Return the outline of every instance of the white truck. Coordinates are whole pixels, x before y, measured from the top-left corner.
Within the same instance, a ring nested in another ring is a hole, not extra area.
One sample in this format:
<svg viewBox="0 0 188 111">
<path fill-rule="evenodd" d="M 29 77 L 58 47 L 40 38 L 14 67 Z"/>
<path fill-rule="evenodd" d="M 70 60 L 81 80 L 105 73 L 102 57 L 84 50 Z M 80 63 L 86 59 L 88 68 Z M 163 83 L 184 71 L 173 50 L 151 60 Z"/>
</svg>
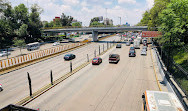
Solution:
<svg viewBox="0 0 188 111">
<path fill-rule="evenodd" d="M 134 40 L 133 48 L 134 47 L 136 49 L 140 49 L 140 41 L 136 39 L 137 40 Z"/>
<path fill-rule="evenodd" d="M 144 94 L 142 95 L 143 101 L 143 111 L 185 111 L 184 107 L 183 106 L 175 94 L 170 92 L 156 91 L 152 91 L 146 90 Z"/>
</svg>

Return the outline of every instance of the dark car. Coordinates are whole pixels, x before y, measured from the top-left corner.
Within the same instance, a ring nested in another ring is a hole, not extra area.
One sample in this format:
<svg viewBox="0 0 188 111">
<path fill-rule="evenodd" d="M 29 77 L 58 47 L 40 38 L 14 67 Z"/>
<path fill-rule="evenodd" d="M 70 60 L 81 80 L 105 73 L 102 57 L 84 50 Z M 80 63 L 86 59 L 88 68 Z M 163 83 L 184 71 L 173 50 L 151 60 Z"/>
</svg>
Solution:
<svg viewBox="0 0 188 111">
<path fill-rule="evenodd" d="M 130 50 L 129 53 L 129 57 L 135 57 L 136 55 L 136 51 L 134 50 Z"/>
<path fill-rule="evenodd" d="M 93 58 L 92 63 L 92 65 L 96 65 L 94 64 L 100 65 L 98 64 L 102 63 L 102 58 L 98 57 L 94 57 L 96 58 Z"/>
<path fill-rule="evenodd" d="M 109 57 L 109 63 L 118 63 L 120 60 L 120 55 L 118 54 L 110 54 Z"/>
<path fill-rule="evenodd" d="M 64 57 L 65 60 L 72 60 L 73 59 L 77 57 L 73 54 L 66 54 Z"/>
<path fill-rule="evenodd" d="M 121 44 L 117 44 L 116 47 L 117 48 L 121 48 Z"/>
</svg>

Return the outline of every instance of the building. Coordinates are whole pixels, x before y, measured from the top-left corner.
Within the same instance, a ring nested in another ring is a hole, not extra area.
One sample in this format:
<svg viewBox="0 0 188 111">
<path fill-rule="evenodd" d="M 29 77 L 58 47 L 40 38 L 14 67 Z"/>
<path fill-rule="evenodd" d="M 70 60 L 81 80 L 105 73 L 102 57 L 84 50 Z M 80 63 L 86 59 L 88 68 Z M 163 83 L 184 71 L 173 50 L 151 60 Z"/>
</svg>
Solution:
<svg viewBox="0 0 188 111">
<path fill-rule="evenodd" d="M 107 19 L 103 19 L 105 20 L 103 21 L 105 25 L 113 25 L 113 20 L 108 18 L 105 18 Z"/>
<path fill-rule="evenodd" d="M 54 23 L 56 20 L 60 20 L 60 17 L 55 17 L 53 20 Z"/>
</svg>

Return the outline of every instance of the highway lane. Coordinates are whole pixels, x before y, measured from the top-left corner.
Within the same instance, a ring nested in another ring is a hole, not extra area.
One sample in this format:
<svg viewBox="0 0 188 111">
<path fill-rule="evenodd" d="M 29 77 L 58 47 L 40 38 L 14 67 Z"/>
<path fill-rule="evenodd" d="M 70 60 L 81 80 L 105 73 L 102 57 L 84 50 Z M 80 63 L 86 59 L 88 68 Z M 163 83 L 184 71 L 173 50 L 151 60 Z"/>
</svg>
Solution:
<svg viewBox="0 0 188 111">
<path fill-rule="evenodd" d="M 140 56 L 140 49 L 136 50 L 137 56 L 135 57 L 128 57 L 129 46 L 123 45 L 123 48 L 119 49 L 112 49 L 102 56 L 104 62 L 98 66 L 96 65 L 94 66 L 90 64 L 60 84 L 41 96 L 25 106 L 27 107 L 34 108 L 38 108 L 42 111 L 46 110 L 63 111 L 142 111 L 142 100 L 141 96 L 145 90 L 158 90 L 158 88 L 151 60 L 150 52 L 149 50 L 147 56 Z M 110 53 L 116 53 L 120 54 L 120 62 L 117 64 L 108 64 L 108 58 Z"/>
<path fill-rule="evenodd" d="M 53 72 L 53 76 L 54 80 L 60 77 L 70 71 L 70 62 L 68 61 L 64 61 L 63 57 L 64 57 L 65 54 L 63 54 L 47 60 L 46 60 L 30 66 L 11 72 L 7 74 L 3 75 L 0 76 L 0 83 L 2 83 L 4 88 L 4 92 L 0 92 L 0 108 L 1 108 L 11 103 L 14 103 L 23 98 L 29 95 L 28 81 L 27 78 L 27 72 L 29 72 L 31 77 L 32 83 L 33 92 L 37 91 L 40 88 L 45 85 L 50 83 L 50 70 L 54 71 Z M 72 60 L 73 65 L 73 69 L 78 66 L 87 61 L 87 54 L 89 54 L 89 58 L 93 58 L 94 56 L 94 50 L 97 50 L 97 54 L 99 49 L 98 48 L 100 44 L 101 46 L 101 52 L 102 50 L 102 45 L 103 43 L 91 43 L 93 44 L 84 45 L 86 46 L 74 50 L 69 53 L 77 54 L 76 55 L 76 59 Z M 106 38 L 105 41 L 119 40 L 119 37 L 115 36 L 114 37 Z M 105 49 L 107 48 L 106 43 L 103 44 L 105 45 Z"/>
</svg>

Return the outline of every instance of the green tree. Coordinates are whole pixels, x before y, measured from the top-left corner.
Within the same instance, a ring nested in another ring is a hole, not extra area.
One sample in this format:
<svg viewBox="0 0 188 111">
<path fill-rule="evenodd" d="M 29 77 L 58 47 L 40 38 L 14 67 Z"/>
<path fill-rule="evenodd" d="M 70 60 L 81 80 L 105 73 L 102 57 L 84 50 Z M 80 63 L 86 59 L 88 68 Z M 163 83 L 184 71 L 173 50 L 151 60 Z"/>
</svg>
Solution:
<svg viewBox="0 0 188 111">
<path fill-rule="evenodd" d="M 42 22 L 40 20 L 40 14 L 41 14 L 43 10 L 36 4 L 34 4 L 33 6 L 32 4 L 31 10 L 31 14 L 30 12 L 29 18 L 28 29 L 29 35 L 26 39 L 26 43 L 32 42 L 35 41 L 39 41 L 37 40 L 41 39 L 41 34 Z"/>
<path fill-rule="evenodd" d="M 104 27 L 104 24 L 102 23 L 100 23 L 96 21 L 93 22 L 89 25 L 92 27 Z"/>
<path fill-rule="evenodd" d="M 142 15 L 143 17 L 139 23 L 138 22 L 137 26 L 147 26 L 150 19 L 150 15 L 149 11 L 144 11 L 146 12 Z"/>
<path fill-rule="evenodd" d="M 24 37 L 28 36 L 28 30 L 27 32 L 28 26 L 27 24 L 23 24 L 22 27 L 21 25 L 17 32 L 17 35 L 20 37 Z"/>
<path fill-rule="evenodd" d="M 63 13 L 62 12 L 61 18 L 60 18 L 62 26 L 71 26 L 71 25 L 73 18 L 72 16 L 67 16 Z"/>
<path fill-rule="evenodd" d="M 81 27 L 81 23 L 80 22 L 76 22 L 71 24 L 73 25 L 71 26 L 77 27 Z"/>
<path fill-rule="evenodd" d="M 21 4 L 19 5 L 14 7 L 15 18 L 17 21 L 18 26 L 21 26 L 23 24 L 28 24 L 29 20 L 28 19 L 29 17 L 28 16 L 29 12 L 28 14 L 28 8 L 25 8 L 27 7 L 23 4 Z"/>
<path fill-rule="evenodd" d="M 167 9 L 163 10 L 159 17 L 160 19 L 160 31 L 163 32 L 164 36 L 162 39 L 162 42 L 167 42 L 171 43 L 170 45 L 187 44 L 188 42 L 188 15 L 188 1 L 186 0 L 172 0 L 170 4 L 168 5 Z"/>
<path fill-rule="evenodd" d="M 21 56 L 22 54 L 21 49 L 26 45 L 25 40 L 16 38 L 13 40 L 15 46 L 18 46 L 20 49 Z"/>
<path fill-rule="evenodd" d="M 55 21 L 53 21 L 53 27 L 62 27 L 61 20 L 55 19 Z"/>
</svg>

